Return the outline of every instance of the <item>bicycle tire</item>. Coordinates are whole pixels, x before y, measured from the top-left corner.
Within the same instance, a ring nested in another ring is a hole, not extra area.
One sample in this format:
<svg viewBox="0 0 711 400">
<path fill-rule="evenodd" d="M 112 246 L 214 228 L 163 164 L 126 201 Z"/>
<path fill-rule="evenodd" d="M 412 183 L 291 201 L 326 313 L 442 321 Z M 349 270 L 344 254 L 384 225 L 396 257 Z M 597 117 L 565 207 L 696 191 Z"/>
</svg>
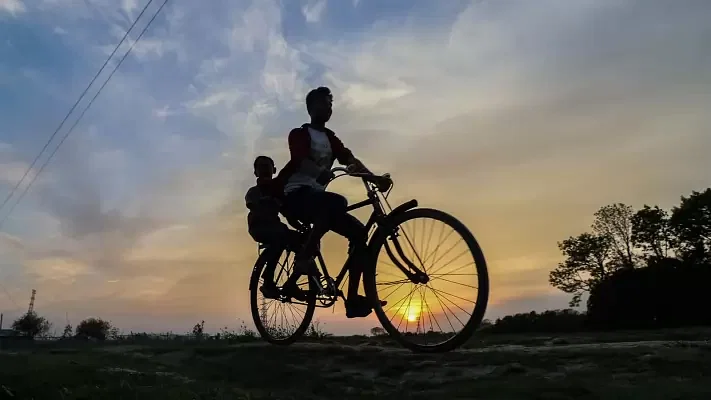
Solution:
<svg viewBox="0 0 711 400">
<path fill-rule="evenodd" d="M 249 288 L 251 312 L 254 324 L 261 337 L 270 344 L 285 346 L 292 344 L 303 336 L 309 327 L 313 318 L 316 306 L 316 298 L 310 295 L 303 321 L 292 335 L 284 339 L 278 339 L 271 336 L 261 320 L 260 311 L 260 305 L 258 304 L 259 284 L 262 272 L 269 260 L 267 260 L 268 252 L 265 251 L 260 254 L 256 262 L 251 275 Z M 311 292 L 315 291 L 314 283 L 309 279 L 309 287 Z M 276 263 L 279 260 L 284 251 L 279 254 Z"/>
<path fill-rule="evenodd" d="M 386 229 L 382 230 L 378 237 L 374 237 L 370 246 L 372 259 L 370 263 L 373 267 L 366 270 L 363 277 L 365 294 L 374 305 L 375 313 L 382 326 L 392 338 L 404 347 L 412 351 L 422 353 L 433 353 L 446 352 L 456 349 L 469 340 L 481 323 L 484 317 L 488 303 L 489 291 L 489 281 L 487 265 L 482 251 L 476 239 L 466 226 L 456 218 L 440 210 L 428 208 L 418 208 L 409 210 L 394 217 L 390 222 L 390 226 L 394 228 L 407 221 L 419 218 L 430 218 L 445 223 L 459 233 L 466 243 L 474 259 L 479 279 L 478 293 L 475 308 L 469 320 L 459 333 L 448 340 L 435 346 L 425 346 L 410 342 L 391 322 L 380 305 L 376 283 L 376 276 L 377 258 L 388 237 Z"/>
</svg>

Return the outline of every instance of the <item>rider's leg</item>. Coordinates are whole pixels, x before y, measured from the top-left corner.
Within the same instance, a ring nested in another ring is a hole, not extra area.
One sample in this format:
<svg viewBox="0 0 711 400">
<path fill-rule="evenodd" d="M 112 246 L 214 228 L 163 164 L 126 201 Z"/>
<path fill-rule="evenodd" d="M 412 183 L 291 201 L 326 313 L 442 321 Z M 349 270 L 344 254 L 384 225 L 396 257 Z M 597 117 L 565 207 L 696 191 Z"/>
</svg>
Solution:
<svg viewBox="0 0 711 400">
<path fill-rule="evenodd" d="M 330 221 L 339 216 L 346 214 L 347 200 L 342 196 L 335 193 L 316 190 L 302 189 L 297 192 L 290 194 L 287 200 L 290 209 L 293 209 L 298 218 L 307 222 L 313 223 L 312 229 L 305 242 L 301 252 L 296 255 L 296 262 L 303 267 L 315 257 L 320 242 L 322 238 L 330 229 Z"/>
<path fill-rule="evenodd" d="M 300 252 L 296 253 L 294 271 L 285 284 L 285 287 L 292 288 L 300 276 L 306 273 L 313 275 L 319 275 L 313 261 L 322 237 L 329 231 L 329 222 L 334 216 L 346 214 L 347 200 L 342 196 L 335 193 L 315 190 L 305 188 L 289 194 L 286 201 L 290 214 L 302 221 L 314 224 Z"/>
<path fill-rule="evenodd" d="M 269 261 L 274 257 L 276 258 L 275 262 L 269 262 L 265 268 L 262 277 L 266 280 L 274 281 L 274 274 L 276 266 L 283 251 L 287 246 L 289 242 L 289 228 L 283 223 L 279 225 L 264 228 L 264 232 L 261 234 L 265 237 L 264 242 L 269 244 L 265 250 L 265 252 L 270 251 Z"/>
<path fill-rule="evenodd" d="M 265 257 L 266 261 L 266 265 L 262 273 L 263 283 L 260 288 L 260 290 L 265 298 L 274 299 L 278 298 L 279 292 L 276 284 L 274 275 L 276 266 L 279 262 L 280 257 L 284 249 L 282 246 L 273 244 L 268 246 L 263 251 L 269 255 Z"/>
<path fill-rule="evenodd" d="M 333 217 L 329 222 L 329 226 L 333 232 L 345 237 L 349 240 L 349 253 L 347 261 L 347 265 L 349 273 L 349 281 L 347 291 L 347 298 L 354 298 L 358 293 L 363 268 L 367 234 L 364 224 L 351 214 L 344 212 L 344 213 Z"/>
<path fill-rule="evenodd" d="M 282 254 L 288 245 L 289 236 L 288 235 L 290 230 L 283 224 L 275 226 L 264 227 L 260 233 L 264 243 L 267 243 L 267 247 L 264 249 L 266 264 L 262 274 L 263 284 L 259 289 L 266 298 L 278 298 L 278 289 L 275 280 L 275 270 Z"/>
<path fill-rule="evenodd" d="M 346 212 L 342 214 L 334 216 L 329 222 L 329 226 L 333 232 L 345 237 L 349 240 L 349 255 L 346 263 L 349 273 L 349 277 L 346 304 L 346 314 L 348 318 L 367 317 L 372 311 L 372 306 L 366 297 L 358 294 L 361 279 L 364 269 L 367 265 L 368 260 L 366 259 L 367 231 L 364 225 L 354 216 Z M 388 303 L 381 302 L 381 307 Z"/>
</svg>

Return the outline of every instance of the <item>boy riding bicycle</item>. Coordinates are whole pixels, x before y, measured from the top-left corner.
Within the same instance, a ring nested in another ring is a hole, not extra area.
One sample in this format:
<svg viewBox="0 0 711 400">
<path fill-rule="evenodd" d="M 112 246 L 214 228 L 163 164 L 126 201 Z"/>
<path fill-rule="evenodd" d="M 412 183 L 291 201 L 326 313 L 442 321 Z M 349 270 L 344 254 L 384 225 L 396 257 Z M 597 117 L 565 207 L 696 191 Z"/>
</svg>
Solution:
<svg viewBox="0 0 711 400">
<path fill-rule="evenodd" d="M 312 122 L 290 131 L 288 140 L 291 158 L 275 179 L 277 187 L 282 187 L 285 194 L 285 209 L 303 223 L 314 224 L 303 248 L 295 257 L 295 272 L 288 280 L 283 289 L 284 294 L 298 299 L 304 295 L 294 284 L 301 274 L 320 275 L 314 261 L 320 240 L 329 230 L 347 238 L 350 243 L 348 264 L 349 268 L 349 280 L 346 303 L 346 314 L 348 318 L 364 317 L 372 313 L 372 306 L 366 297 L 358 294 L 363 265 L 367 234 L 365 227 L 358 219 L 347 212 L 347 200 L 341 195 L 325 191 L 325 186 L 333 176 L 331 170 L 335 160 L 344 165 L 352 166 L 356 172 L 371 172 L 352 153 L 331 130 L 325 126 L 332 114 L 332 95 L 329 88 L 320 87 L 309 92 L 306 98 L 306 106 Z M 381 191 L 386 191 L 393 183 L 387 178 L 379 178 L 378 186 Z"/>
<path fill-rule="evenodd" d="M 248 232 L 255 241 L 266 246 L 264 251 L 269 253 L 267 265 L 262 276 L 264 283 L 260 289 L 265 298 L 278 298 L 279 292 L 274 276 L 276 265 L 283 250 L 288 247 L 294 249 L 298 248 L 303 240 L 299 232 L 290 229 L 279 219 L 279 213 L 282 207 L 283 193 L 279 191 L 275 191 L 272 178 L 276 168 L 273 160 L 266 156 L 258 156 L 254 162 L 254 173 L 257 178 L 256 185 L 250 188 L 245 195 L 246 206 L 249 210 L 248 217 Z M 301 227 L 299 223 L 288 217 L 287 218 L 290 224 L 297 227 Z"/>
</svg>

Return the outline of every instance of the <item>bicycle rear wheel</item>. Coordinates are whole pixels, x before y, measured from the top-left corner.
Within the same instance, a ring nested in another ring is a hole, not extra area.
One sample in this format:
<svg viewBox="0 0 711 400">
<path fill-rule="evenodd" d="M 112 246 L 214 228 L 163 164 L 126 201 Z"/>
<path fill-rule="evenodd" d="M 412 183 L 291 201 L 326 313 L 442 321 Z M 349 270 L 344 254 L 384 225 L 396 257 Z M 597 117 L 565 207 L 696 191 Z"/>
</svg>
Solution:
<svg viewBox="0 0 711 400">
<path fill-rule="evenodd" d="M 314 314 L 316 302 L 316 296 L 310 296 L 306 302 L 283 299 L 266 299 L 259 289 L 263 283 L 262 273 L 268 263 L 276 263 L 275 272 L 275 282 L 279 288 L 284 284 L 293 271 L 294 260 L 293 253 L 289 251 L 283 251 L 277 255 L 267 249 L 260 254 L 253 270 L 250 281 L 250 293 L 251 313 L 257 330 L 262 338 L 271 344 L 282 345 L 288 345 L 293 343 L 304 335 L 310 324 Z M 315 285 L 303 275 L 296 283 L 304 290 L 308 288 L 312 294 L 315 290 Z"/>
<path fill-rule="evenodd" d="M 408 210 L 392 219 L 390 227 L 382 227 L 382 233 L 375 237 L 371 246 L 374 267 L 364 273 L 364 287 L 366 294 L 374 305 L 374 310 L 382 326 L 395 340 L 408 349 L 419 352 L 443 352 L 453 350 L 467 341 L 481 324 L 487 307 L 489 292 L 489 280 L 485 258 L 478 243 L 470 231 L 456 218 L 442 211 L 426 208 Z M 408 269 L 406 258 L 430 278 L 425 284 L 414 283 L 397 267 L 398 263 Z M 460 243 L 464 249 L 453 252 L 454 256 L 447 256 Z M 433 250 L 432 254 L 425 254 L 417 247 Z M 379 305 L 381 300 L 387 300 L 388 304 L 384 307 Z M 419 235 L 414 234 L 418 228 L 423 228 Z M 444 328 L 452 331 L 447 333 L 440 331 Z M 434 238 L 425 236 L 434 233 Z M 442 228 L 435 227 L 438 222 Z"/>
</svg>

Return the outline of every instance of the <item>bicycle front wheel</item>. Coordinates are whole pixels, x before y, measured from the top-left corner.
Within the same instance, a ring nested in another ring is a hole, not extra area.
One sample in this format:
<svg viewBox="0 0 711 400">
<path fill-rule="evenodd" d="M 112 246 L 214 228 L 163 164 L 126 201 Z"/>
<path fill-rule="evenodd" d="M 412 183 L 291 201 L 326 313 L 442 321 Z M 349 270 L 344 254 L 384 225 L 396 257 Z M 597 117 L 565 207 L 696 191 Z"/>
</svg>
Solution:
<svg viewBox="0 0 711 400">
<path fill-rule="evenodd" d="M 454 217 L 442 211 L 426 208 L 420 208 L 407 211 L 393 218 L 386 234 L 374 237 L 372 247 L 375 267 L 364 273 L 364 290 L 374 305 L 374 310 L 382 326 L 395 340 L 408 349 L 419 352 L 443 352 L 452 350 L 464 344 L 473 334 L 482 322 L 487 307 L 489 292 L 489 278 L 485 259 L 479 244 L 467 227 Z M 410 270 L 408 261 L 428 277 L 427 283 L 413 283 L 399 267 Z M 380 306 L 380 300 L 387 300 L 386 306 Z"/>
</svg>

